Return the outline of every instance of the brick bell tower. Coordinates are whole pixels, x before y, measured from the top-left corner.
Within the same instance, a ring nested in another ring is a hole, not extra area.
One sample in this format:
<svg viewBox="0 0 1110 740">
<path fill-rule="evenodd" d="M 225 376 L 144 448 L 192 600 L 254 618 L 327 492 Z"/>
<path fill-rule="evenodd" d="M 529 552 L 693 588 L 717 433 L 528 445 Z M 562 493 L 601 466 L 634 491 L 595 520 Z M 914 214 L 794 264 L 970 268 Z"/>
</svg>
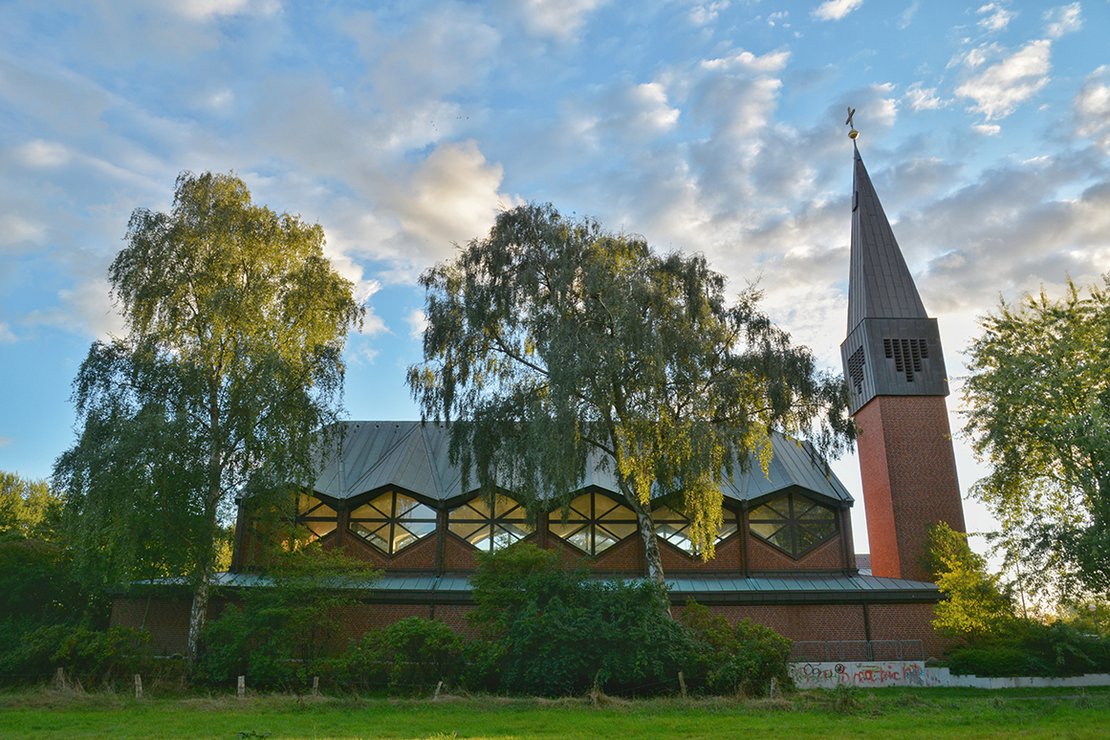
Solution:
<svg viewBox="0 0 1110 740">
<path fill-rule="evenodd" d="M 840 347 L 849 390 L 851 412 L 860 433 L 857 440 L 873 575 L 926 581 L 931 579 L 920 561 L 924 553 L 928 526 L 943 520 L 958 531 L 965 531 L 964 518 L 945 399 L 949 392 L 937 321 L 927 314 L 859 152 L 855 145 L 847 337 Z"/>
</svg>

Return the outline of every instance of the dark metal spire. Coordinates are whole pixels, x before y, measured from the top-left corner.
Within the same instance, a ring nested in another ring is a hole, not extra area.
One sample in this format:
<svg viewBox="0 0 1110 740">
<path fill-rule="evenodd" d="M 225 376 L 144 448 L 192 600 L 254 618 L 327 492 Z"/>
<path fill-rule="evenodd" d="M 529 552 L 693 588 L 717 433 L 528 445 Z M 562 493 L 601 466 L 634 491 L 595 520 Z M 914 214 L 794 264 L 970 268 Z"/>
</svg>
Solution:
<svg viewBox="0 0 1110 740">
<path fill-rule="evenodd" d="M 849 382 L 849 407 L 853 415 L 876 396 L 944 396 L 948 394 L 948 386 L 936 320 L 928 316 L 858 150 L 855 146 L 848 314 L 848 335 L 841 347 L 846 377 Z M 853 128 L 848 135 L 855 141 L 859 133 Z M 854 111 L 849 110 L 849 126 Z"/>
<path fill-rule="evenodd" d="M 882 206 L 858 150 L 858 146 L 854 146 L 855 161 L 852 212 L 848 321 L 849 334 L 864 318 L 927 318 L 923 304 Z"/>
</svg>

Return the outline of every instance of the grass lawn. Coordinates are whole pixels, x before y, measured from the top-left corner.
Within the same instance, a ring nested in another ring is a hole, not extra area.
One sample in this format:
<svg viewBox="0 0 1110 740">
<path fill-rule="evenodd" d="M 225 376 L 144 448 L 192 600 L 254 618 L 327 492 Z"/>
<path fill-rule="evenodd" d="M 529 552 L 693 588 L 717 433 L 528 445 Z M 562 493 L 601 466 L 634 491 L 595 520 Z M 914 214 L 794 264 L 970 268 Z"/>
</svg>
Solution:
<svg viewBox="0 0 1110 740">
<path fill-rule="evenodd" d="M 1110 689 L 1064 690 L 889 689 L 873 691 L 795 693 L 783 700 L 665 699 L 625 701 L 611 698 L 595 705 L 584 699 L 547 700 L 488 697 L 441 697 L 439 701 L 342 698 L 300 698 L 289 695 L 256 696 L 241 700 L 226 696 L 134 699 L 124 694 L 67 692 L 41 689 L 0 694 L 0 737 L 260 737 L 506 738 L 511 737 L 722 737 L 754 735 L 846 737 L 893 733 L 903 737 L 1110 737 Z"/>
</svg>

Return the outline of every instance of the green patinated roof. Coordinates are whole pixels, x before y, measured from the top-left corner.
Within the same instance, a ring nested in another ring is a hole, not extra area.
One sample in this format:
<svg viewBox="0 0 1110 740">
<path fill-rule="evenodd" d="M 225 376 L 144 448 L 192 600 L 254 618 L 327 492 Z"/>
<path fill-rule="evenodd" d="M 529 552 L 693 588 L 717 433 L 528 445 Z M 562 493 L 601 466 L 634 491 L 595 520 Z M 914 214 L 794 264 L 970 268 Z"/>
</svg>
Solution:
<svg viewBox="0 0 1110 740">
<path fill-rule="evenodd" d="M 940 597 L 937 585 L 926 582 L 861 575 L 837 575 L 798 577 L 690 576 L 668 577 L 667 583 L 672 601 L 679 604 L 690 598 L 707 603 L 813 603 L 938 601 Z M 341 579 L 323 585 L 335 588 L 366 591 L 375 600 L 384 601 L 417 599 L 465 603 L 471 600 L 472 587 L 466 574 L 388 574 L 378 578 L 365 580 Z M 225 573 L 215 574 L 214 585 L 233 588 L 251 588 L 272 585 L 272 578 L 256 573 Z M 137 582 L 135 586 L 186 586 L 184 578 L 165 578 Z M 628 583 L 644 580 L 639 578 L 623 578 Z"/>
<path fill-rule="evenodd" d="M 317 492 L 335 499 L 347 499 L 388 486 L 395 486 L 437 500 L 447 500 L 463 494 L 461 471 L 450 463 L 448 454 L 449 430 L 445 425 L 407 421 L 352 421 L 341 424 L 334 448 L 322 461 L 319 475 L 312 487 Z M 852 502 L 851 495 L 809 445 L 777 434 L 773 441 L 774 454 L 766 476 L 754 459 L 745 471 L 737 470 L 733 480 L 725 483 L 721 490 L 728 499 L 749 501 L 774 492 L 797 486 L 835 501 Z M 593 486 L 616 493 L 618 488 L 611 470 L 599 456 L 581 483 L 582 488 Z"/>
</svg>

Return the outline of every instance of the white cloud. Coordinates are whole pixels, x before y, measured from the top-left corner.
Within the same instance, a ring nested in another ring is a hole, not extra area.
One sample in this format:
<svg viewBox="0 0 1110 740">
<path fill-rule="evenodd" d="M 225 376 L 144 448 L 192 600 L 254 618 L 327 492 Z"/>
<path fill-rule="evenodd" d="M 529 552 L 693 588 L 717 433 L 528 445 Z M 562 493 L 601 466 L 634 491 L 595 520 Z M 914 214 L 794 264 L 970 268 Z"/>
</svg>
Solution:
<svg viewBox="0 0 1110 740">
<path fill-rule="evenodd" d="M 772 27 L 781 26 L 788 29 L 790 25 L 787 21 L 789 16 L 789 11 L 776 11 L 771 13 L 767 17 L 767 24 Z"/>
<path fill-rule="evenodd" d="M 930 110 L 934 110 L 946 107 L 947 103 L 939 98 L 935 87 L 927 88 L 923 87 L 921 82 L 915 82 L 908 87 L 903 97 L 910 109 L 914 111 Z"/>
<path fill-rule="evenodd" d="M 46 235 L 46 229 L 44 225 L 33 222 L 17 214 L 11 213 L 0 213 L 0 245 L 11 245 L 27 243 L 40 243 Z"/>
<path fill-rule="evenodd" d="M 0 447 L 5 447 L 10 445 L 14 442 L 14 438 L 7 436 L 0 436 Z"/>
<path fill-rule="evenodd" d="M 1051 42 L 1047 40 L 1035 40 L 1002 61 L 992 65 L 968 79 L 955 90 L 958 96 L 971 99 L 974 103 L 970 110 L 983 114 L 987 121 L 1004 118 L 1012 113 L 1018 105 L 1030 98 L 1046 86 L 1049 80 Z"/>
<path fill-rule="evenodd" d="M 526 31 L 533 35 L 563 41 L 571 40 L 577 37 L 588 16 L 605 2 L 605 0 L 504 0 L 500 5 L 500 9 L 516 17 Z"/>
<path fill-rule="evenodd" d="M 766 73 L 781 71 L 786 65 L 790 57 L 790 52 L 785 50 L 770 52 L 761 56 L 745 50 L 741 50 L 730 56 L 705 60 L 700 63 L 703 68 L 708 70 L 723 71 L 759 72 Z"/>
<path fill-rule="evenodd" d="M 392 195 L 392 206 L 398 214 L 404 234 L 403 238 L 413 251 L 407 256 L 415 262 L 425 264 L 449 257 L 455 243 L 463 243 L 488 231 L 499 208 L 514 205 L 514 199 L 499 192 L 503 172 L 500 165 L 487 162 L 475 141 L 438 146 L 416 169 L 406 185 L 398 188 Z"/>
<path fill-rule="evenodd" d="M 1003 31 L 1013 18 L 1015 14 L 1011 12 L 1004 6 L 998 3 L 992 2 L 979 7 L 976 14 L 986 16 L 979 21 L 978 25 L 982 28 L 990 32 Z"/>
<path fill-rule="evenodd" d="M 16 336 L 12 331 L 9 325 L 5 322 L 0 322 L 0 343 L 8 343 L 16 341 Z"/>
<path fill-rule="evenodd" d="M 972 126 L 973 130 L 982 135 L 989 136 L 995 136 L 1001 133 L 1001 126 L 997 124 L 977 124 Z"/>
<path fill-rule="evenodd" d="M 218 17 L 245 14 L 269 16 L 281 11 L 281 3 L 277 0 L 180 0 L 169 5 L 172 11 L 187 19 L 198 21 L 208 20 Z"/>
<path fill-rule="evenodd" d="M 1053 38 L 1058 38 L 1068 33 L 1080 30 L 1083 24 L 1081 12 L 1081 5 L 1078 1 L 1069 5 L 1055 8 L 1046 12 L 1044 18 L 1047 24 L 1046 33 Z"/>
<path fill-rule="evenodd" d="M 66 164 L 70 158 L 69 153 L 65 146 L 60 143 L 36 139 L 17 148 L 15 153 L 18 160 L 30 168 L 47 168 L 56 167 Z"/>
<path fill-rule="evenodd" d="M 813 11 L 813 16 L 819 20 L 828 21 L 837 21 L 842 19 L 862 5 L 863 0 L 828 0 L 819 6 Z"/>
<path fill-rule="evenodd" d="M 1106 154 L 1110 155 L 1110 66 L 1103 65 L 1094 70 L 1087 78 L 1073 101 L 1077 133 L 1094 141 Z"/>
<path fill-rule="evenodd" d="M 419 309 L 413 309 L 405 316 L 405 321 L 409 328 L 409 336 L 414 339 L 421 339 L 428 324 L 427 317 L 423 310 Z"/>
<path fill-rule="evenodd" d="M 703 26 L 708 24 L 716 20 L 720 12 L 728 9 L 731 3 L 727 0 L 718 0 L 714 2 L 696 4 L 689 12 L 689 18 L 694 25 Z"/>
</svg>

